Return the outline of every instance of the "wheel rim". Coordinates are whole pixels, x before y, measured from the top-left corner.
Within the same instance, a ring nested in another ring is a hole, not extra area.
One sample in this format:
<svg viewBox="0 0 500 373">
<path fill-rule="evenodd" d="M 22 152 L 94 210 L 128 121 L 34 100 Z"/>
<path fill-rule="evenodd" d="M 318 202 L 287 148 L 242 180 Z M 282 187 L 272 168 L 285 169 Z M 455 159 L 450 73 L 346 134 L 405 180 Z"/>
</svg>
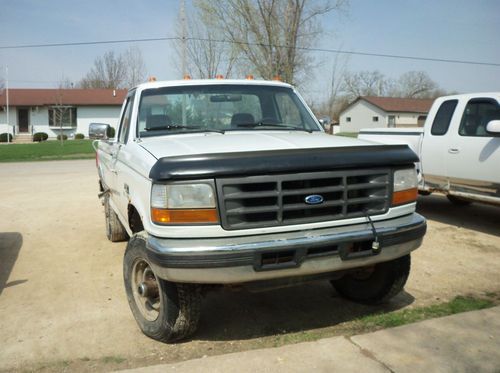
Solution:
<svg viewBox="0 0 500 373">
<path fill-rule="evenodd" d="M 155 321 L 159 316 L 161 305 L 161 300 L 159 294 L 159 288 L 158 281 L 148 262 L 143 259 L 139 258 L 134 263 L 132 270 L 132 275 L 130 279 L 134 300 L 142 316 L 149 321 Z"/>
</svg>

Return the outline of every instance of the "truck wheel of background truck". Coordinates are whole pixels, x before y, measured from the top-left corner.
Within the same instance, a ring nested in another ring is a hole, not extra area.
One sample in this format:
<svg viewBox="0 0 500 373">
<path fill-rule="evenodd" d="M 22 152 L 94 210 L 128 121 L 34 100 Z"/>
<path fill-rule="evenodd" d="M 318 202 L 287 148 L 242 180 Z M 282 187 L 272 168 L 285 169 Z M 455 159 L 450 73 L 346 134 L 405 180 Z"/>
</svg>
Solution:
<svg viewBox="0 0 500 373">
<path fill-rule="evenodd" d="M 451 195 L 448 194 L 447 197 L 449 201 L 453 204 L 457 206 L 466 206 L 471 204 L 473 202 L 462 198 Z"/>
<path fill-rule="evenodd" d="M 136 320 L 142 332 L 152 338 L 164 342 L 174 342 L 185 338 L 193 334 L 197 330 L 201 309 L 201 295 L 200 286 L 192 284 L 183 284 L 166 281 L 156 277 L 148 261 L 146 253 L 146 233 L 142 232 L 134 235 L 130 240 L 125 251 L 123 270 L 125 287 L 129 305 Z"/>
<path fill-rule="evenodd" d="M 107 194 L 104 198 L 105 219 L 106 223 L 106 234 L 108 239 L 112 242 L 117 242 L 124 241 L 128 239 L 128 235 L 125 229 L 119 220 L 118 217 L 111 207 L 109 203 L 109 197 Z"/>
<path fill-rule="evenodd" d="M 332 284 L 339 294 L 346 298 L 359 303 L 368 304 L 378 304 L 388 300 L 396 295 L 403 289 L 409 275 L 411 264 L 411 259 L 409 254 L 388 262 L 379 263 L 372 267 L 368 268 L 361 268 L 357 271 L 348 274 L 337 280 L 331 280 Z"/>
</svg>

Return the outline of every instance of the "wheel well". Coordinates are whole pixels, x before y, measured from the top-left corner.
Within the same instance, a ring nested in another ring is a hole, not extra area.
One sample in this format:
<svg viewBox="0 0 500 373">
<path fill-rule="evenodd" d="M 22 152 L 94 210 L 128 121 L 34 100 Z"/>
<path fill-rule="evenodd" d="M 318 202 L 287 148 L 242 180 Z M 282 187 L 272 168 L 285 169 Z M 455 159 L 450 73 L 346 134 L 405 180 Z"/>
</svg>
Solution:
<svg viewBox="0 0 500 373">
<path fill-rule="evenodd" d="M 144 230 L 143 224 L 140 216 L 138 212 L 134 206 L 130 204 L 128 206 L 128 218 L 129 226 L 132 232 L 135 233 L 139 232 L 143 230 Z"/>
</svg>

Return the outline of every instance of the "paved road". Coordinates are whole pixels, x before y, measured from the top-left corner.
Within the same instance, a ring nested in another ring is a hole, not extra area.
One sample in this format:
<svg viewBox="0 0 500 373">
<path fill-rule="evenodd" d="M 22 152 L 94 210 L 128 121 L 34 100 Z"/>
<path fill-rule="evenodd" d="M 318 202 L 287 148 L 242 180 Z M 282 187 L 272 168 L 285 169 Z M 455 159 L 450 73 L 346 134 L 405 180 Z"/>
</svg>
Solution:
<svg viewBox="0 0 500 373">
<path fill-rule="evenodd" d="M 455 208 L 442 197 L 429 197 L 421 200 L 419 209 L 429 218 L 429 230 L 422 247 L 414 253 L 410 280 L 405 291 L 385 307 L 373 308 L 342 301 L 326 282 L 258 294 L 225 291 L 210 293 L 204 301 L 200 329 L 191 341 L 174 345 L 161 344 L 145 337 L 138 329 L 127 304 L 122 281 L 122 260 L 125 243 L 114 244 L 107 241 L 104 232 L 103 209 L 97 198 L 97 179 L 94 160 L 76 161 L 21 163 L 0 163 L 0 370 L 23 369 L 62 362 L 126 361 L 118 367 L 151 365 L 163 362 L 176 362 L 204 356 L 268 347 L 301 333 L 343 334 L 350 320 L 370 313 L 428 304 L 450 299 L 457 295 L 495 293 L 500 294 L 500 209 L 487 206 L 474 205 L 464 209 Z M 87 370 L 90 365 L 84 365 L 81 371 Z"/>
</svg>

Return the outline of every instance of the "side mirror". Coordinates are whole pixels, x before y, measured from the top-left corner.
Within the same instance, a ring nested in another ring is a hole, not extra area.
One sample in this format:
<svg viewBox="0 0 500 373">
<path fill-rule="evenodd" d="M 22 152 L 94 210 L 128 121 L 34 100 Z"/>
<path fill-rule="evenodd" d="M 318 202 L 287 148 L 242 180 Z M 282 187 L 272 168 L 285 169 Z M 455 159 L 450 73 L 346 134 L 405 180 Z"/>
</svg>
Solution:
<svg viewBox="0 0 500 373">
<path fill-rule="evenodd" d="M 328 130 L 328 128 L 327 128 L 331 123 L 331 118 L 328 116 L 324 116 L 320 118 L 318 118 L 318 120 L 322 127 L 326 130 Z"/>
<path fill-rule="evenodd" d="M 100 123 L 90 123 L 89 128 L 89 138 L 92 139 L 99 139 L 106 140 L 114 137 L 115 129 L 108 124 Z"/>
<path fill-rule="evenodd" d="M 500 137 L 500 120 L 493 120 L 489 122 L 486 127 L 486 131 L 487 133 L 496 137 Z"/>
</svg>

